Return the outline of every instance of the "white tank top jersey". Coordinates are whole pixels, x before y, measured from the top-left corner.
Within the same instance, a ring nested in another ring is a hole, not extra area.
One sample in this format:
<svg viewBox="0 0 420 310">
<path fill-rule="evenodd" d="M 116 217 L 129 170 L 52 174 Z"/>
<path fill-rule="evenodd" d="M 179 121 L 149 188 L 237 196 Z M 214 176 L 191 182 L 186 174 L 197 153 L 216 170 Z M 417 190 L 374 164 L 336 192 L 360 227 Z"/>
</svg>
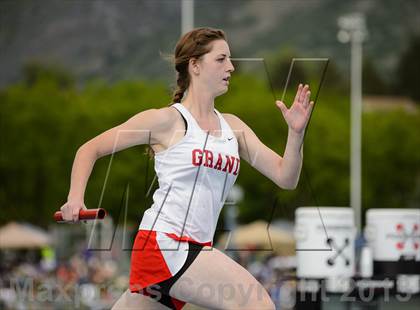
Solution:
<svg viewBox="0 0 420 310">
<path fill-rule="evenodd" d="M 233 131 L 220 113 L 215 109 L 220 123 L 221 135 L 217 137 L 209 134 L 201 129 L 191 113 L 180 102 L 171 105 L 179 111 L 187 122 L 187 129 L 185 135 L 180 141 L 161 152 L 155 153 L 155 169 L 159 186 L 153 195 L 153 204 L 144 213 L 139 229 L 155 230 L 174 234 L 180 238 L 184 238 L 202 243 L 213 244 L 213 239 L 220 212 L 229 193 L 239 173 L 240 163 L 238 148 L 238 142 Z"/>
</svg>

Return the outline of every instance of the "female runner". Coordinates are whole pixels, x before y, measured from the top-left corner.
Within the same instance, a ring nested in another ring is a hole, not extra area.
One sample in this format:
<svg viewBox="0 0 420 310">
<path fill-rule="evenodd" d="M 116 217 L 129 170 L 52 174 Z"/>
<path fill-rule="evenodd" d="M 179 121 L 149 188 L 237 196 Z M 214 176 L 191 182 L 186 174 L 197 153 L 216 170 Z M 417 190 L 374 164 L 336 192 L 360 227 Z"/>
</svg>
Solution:
<svg viewBox="0 0 420 310">
<path fill-rule="evenodd" d="M 289 110 L 281 100 L 275 102 L 288 125 L 288 134 L 286 147 L 282 157 L 263 144 L 251 129 L 235 115 L 218 112 L 214 106 L 215 98 L 227 92 L 231 75 L 234 70 L 230 57 L 230 51 L 224 31 L 210 28 L 197 28 L 182 36 L 175 48 L 175 69 L 177 73 L 177 88 L 169 107 L 146 110 L 135 115 L 120 125 L 110 129 L 87 142 L 78 149 L 72 168 L 70 189 L 67 202 L 61 207 L 64 220 L 78 221 L 79 210 L 86 209 L 84 202 L 84 192 L 95 161 L 101 157 L 136 145 L 149 144 L 154 154 L 159 187 L 153 194 L 153 205 L 144 213 L 132 250 L 129 288 L 114 305 L 112 309 L 180 309 L 187 303 L 213 309 L 276 309 L 264 287 L 244 268 L 222 252 L 212 247 L 217 221 L 225 200 L 238 175 L 241 157 L 282 189 L 293 189 L 297 186 L 302 164 L 302 147 L 304 134 L 313 106 L 308 85 L 299 85 L 294 101 Z"/>
</svg>

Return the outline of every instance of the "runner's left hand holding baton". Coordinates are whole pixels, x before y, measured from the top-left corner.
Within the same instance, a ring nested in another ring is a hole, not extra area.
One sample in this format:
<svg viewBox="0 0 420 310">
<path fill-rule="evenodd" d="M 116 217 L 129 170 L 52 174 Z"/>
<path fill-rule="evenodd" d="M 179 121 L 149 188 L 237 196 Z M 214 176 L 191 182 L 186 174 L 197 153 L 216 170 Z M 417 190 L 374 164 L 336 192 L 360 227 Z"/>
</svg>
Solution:
<svg viewBox="0 0 420 310">
<path fill-rule="evenodd" d="M 74 201 L 68 200 L 60 209 L 61 211 L 55 212 L 54 217 L 55 222 L 77 222 L 82 219 L 83 221 L 88 220 L 103 219 L 107 214 L 106 210 L 101 208 L 95 209 L 87 209 L 83 202 Z"/>
</svg>

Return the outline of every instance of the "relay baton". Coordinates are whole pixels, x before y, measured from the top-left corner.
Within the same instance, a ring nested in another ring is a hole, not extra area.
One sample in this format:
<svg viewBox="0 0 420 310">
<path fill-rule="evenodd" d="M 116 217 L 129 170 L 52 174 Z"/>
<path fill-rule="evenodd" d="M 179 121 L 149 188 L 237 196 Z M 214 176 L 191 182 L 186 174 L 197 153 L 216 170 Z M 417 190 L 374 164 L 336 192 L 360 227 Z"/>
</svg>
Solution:
<svg viewBox="0 0 420 310">
<path fill-rule="evenodd" d="M 102 208 L 97 208 L 99 209 L 94 209 L 80 210 L 79 215 L 79 220 L 93 220 L 97 219 L 101 220 L 104 219 L 107 214 L 106 210 Z M 71 222 L 73 221 L 67 221 L 63 220 L 62 213 L 61 211 L 57 211 L 54 215 L 54 220 L 59 223 Z"/>
</svg>

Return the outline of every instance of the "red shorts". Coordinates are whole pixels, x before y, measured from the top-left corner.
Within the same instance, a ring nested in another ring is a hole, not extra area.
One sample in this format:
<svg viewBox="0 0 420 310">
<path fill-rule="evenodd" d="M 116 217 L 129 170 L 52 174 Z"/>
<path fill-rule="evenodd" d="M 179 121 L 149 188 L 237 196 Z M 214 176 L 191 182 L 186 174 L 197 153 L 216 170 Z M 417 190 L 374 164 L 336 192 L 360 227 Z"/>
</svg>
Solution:
<svg viewBox="0 0 420 310">
<path fill-rule="evenodd" d="M 132 250 L 130 274 L 130 291 L 133 293 L 141 293 L 148 296 L 154 296 L 150 292 L 157 291 L 161 293 L 161 296 L 156 297 L 156 300 L 173 309 L 182 309 L 186 302 L 173 298 L 169 296 L 169 289 L 194 260 L 204 245 L 212 245 L 211 242 L 205 243 L 197 242 L 187 237 L 180 238 L 174 234 L 150 230 L 138 230 Z"/>
</svg>

